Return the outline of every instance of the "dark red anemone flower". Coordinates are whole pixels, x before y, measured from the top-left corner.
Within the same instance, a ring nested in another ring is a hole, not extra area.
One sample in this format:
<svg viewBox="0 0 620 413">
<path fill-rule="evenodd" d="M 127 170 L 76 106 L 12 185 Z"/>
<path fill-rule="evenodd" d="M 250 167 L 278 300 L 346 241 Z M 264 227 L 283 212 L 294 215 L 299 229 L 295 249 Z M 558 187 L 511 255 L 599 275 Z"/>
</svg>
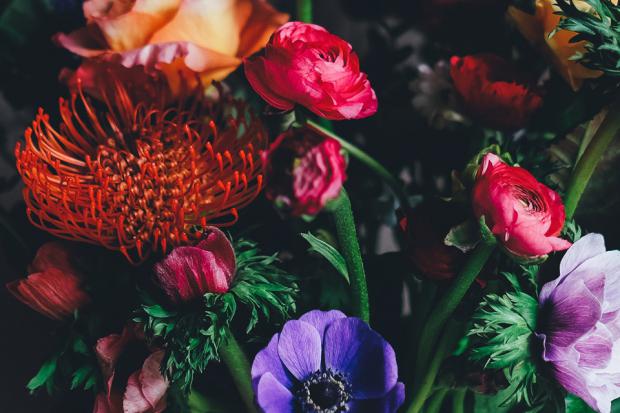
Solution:
<svg viewBox="0 0 620 413">
<path fill-rule="evenodd" d="M 238 220 L 238 209 L 250 203 L 260 192 L 263 180 L 261 159 L 257 152 L 266 148 L 267 134 L 261 122 L 243 103 L 221 93 L 218 99 L 206 99 L 201 88 L 189 91 L 174 104 L 166 103 L 166 99 L 134 99 L 121 82 L 113 77 L 100 87 L 101 103 L 85 96 L 79 84 L 69 100 L 59 99 L 60 124 L 53 127 L 49 116 L 41 108 L 31 126 L 25 133 L 25 144 L 18 143 L 15 150 L 18 170 L 25 184 L 23 192 L 29 219 L 36 226 L 58 237 L 101 245 L 109 249 L 119 250 L 132 262 L 141 262 L 153 251 L 160 249 L 165 252 L 172 247 L 189 243 L 192 231 L 208 225 L 223 226 L 231 225 Z"/>
</svg>

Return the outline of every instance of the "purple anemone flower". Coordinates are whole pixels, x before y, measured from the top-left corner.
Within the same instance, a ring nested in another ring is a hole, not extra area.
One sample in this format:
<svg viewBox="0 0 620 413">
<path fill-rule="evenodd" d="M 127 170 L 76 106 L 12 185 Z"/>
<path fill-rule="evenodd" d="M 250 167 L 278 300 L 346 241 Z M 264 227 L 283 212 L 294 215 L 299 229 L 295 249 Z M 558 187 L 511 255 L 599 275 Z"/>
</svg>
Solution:
<svg viewBox="0 0 620 413">
<path fill-rule="evenodd" d="M 394 413 L 404 401 L 404 385 L 398 381 L 398 372 L 394 350 L 381 336 L 360 319 L 346 316 L 340 311 L 325 312 L 314 310 L 305 314 L 298 320 L 287 321 L 280 334 L 274 335 L 267 347 L 257 354 L 252 367 L 252 377 L 258 406 L 266 413 L 322 413 L 354 412 Z"/>
<path fill-rule="evenodd" d="M 560 277 L 544 285 L 539 298 L 540 308 L 538 336 L 543 341 L 543 359 L 547 362 L 556 379 L 565 389 L 581 398 L 597 412 L 609 413 L 612 401 L 620 396 L 620 251 L 606 251 L 603 235 L 589 233 L 568 249 L 560 264 Z"/>
</svg>

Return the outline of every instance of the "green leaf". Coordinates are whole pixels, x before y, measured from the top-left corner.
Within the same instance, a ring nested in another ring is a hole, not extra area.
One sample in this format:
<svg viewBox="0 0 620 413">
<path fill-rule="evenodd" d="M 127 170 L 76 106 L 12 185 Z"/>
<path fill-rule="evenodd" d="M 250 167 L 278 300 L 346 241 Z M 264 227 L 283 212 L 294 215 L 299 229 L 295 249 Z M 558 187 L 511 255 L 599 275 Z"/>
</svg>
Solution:
<svg viewBox="0 0 620 413">
<path fill-rule="evenodd" d="M 47 384 L 48 381 L 52 381 L 52 377 L 56 371 L 58 358 L 54 357 L 43 364 L 36 375 L 29 381 L 26 387 L 32 392 L 43 386 Z"/>
<path fill-rule="evenodd" d="M 158 305 L 155 305 L 151 306 L 146 306 L 144 307 L 144 311 L 149 315 L 156 318 L 165 318 L 173 316 L 174 314 L 173 312 L 171 313 L 164 309 L 162 306 Z"/>
<path fill-rule="evenodd" d="M 566 413 L 595 413 L 595 411 L 588 406 L 584 401 L 576 396 L 570 394 L 565 397 L 565 403 Z"/>
<path fill-rule="evenodd" d="M 325 258 L 345 279 L 349 283 L 350 281 L 345 259 L 333 246 L 315 236 L 309 232 L 300 234 L 310 245 L 311 247 L 308 251 L 313 251 L 319 254 Z"/>
<path fill-rule="evenodd" d="M 84 365 L 74 372 L 72 377 L 70 389 L 73 390 L 81 386 L 85 385 L 88 380 L 92 378 L 95 373 L 91 365 Z"/>
<path fill-rule="evenodd" d="M 480 227 L 480 232 L 482 239 L 484 243 L 492 245 L 497 243 L 496 237 L 495 236 L 486 224 L 484 216 L 481 216 L 479 221 Z"/>
<path fill-rule="evenodd" d="M 468 220 L 450 229 L 444 240 L 445 245 L 456 247 L 463 252 L 466 253 L 474 249 L 481 239 L 480 230 L 479 232 L 478 226 L 475 221 Z"/>
</svg>

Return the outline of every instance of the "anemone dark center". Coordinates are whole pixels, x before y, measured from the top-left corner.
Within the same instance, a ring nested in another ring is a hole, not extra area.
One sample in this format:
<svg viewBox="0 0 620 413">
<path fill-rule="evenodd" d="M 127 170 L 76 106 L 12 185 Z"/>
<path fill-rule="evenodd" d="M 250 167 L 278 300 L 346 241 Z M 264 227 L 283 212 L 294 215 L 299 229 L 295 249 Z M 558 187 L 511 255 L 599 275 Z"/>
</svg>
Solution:
<svg viewBox="0 0 620 413">
<path fill-rule="evenodd" d="M 315 372 L 301 384 L 297 393 L 297 397 L 303 413 L 337 413 L 347 411 L 347 403 L 351 398 L 350 389 L 350 385 L 343 375 L 327 369 Z"/>
</svg>

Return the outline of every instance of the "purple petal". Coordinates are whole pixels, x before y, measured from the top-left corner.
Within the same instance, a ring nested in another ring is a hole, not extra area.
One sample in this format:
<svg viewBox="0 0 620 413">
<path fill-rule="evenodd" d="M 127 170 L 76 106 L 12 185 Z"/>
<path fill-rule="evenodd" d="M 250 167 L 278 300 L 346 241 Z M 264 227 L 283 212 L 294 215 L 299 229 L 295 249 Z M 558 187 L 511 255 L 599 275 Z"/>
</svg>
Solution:
<svg viewBox="0 0 620 413">
<path fill-rule="evenodd" d="M 346 318 L 346 315 L 340 311 L 336 310 L 327 311 L 313 310 L 306 313 L 299 318 L 300 321 L 304 321 L 314 326 L 320 335 L 322 341 L 326 327 L 334 321 L 339 319 Z"/>
<path fill-rule="evenodd" d="M 546 312 L 542 331 L 547 337 L 547 345 L 565 347 L 569 346 L 592 329 L 601 318 L 601 307 L 598 300 L 586 286 L 582 280 L 578 282 L 564 283 L 554 290 L 547 303 L 544 303 L 543 312 Z"/>
<path fill-rule="evenodd" d="M 579 353 L 579 367 L 585 367 L 597 369 L 604 369 L 610 362 L 612 354 L 613 342 L 613 338 L 605 326 L 599 323 L 596 327 L 594 331 L 578 340 L 575 344 L 575 348 Z"/>
<path fill-rule="evenodd" d="M 277 380 L 272 374 L 268 372 L 260 378 L 257 387 L 257 403 L 264 413 L 293 413 L 295 408 L 294 403 L 294 398 L 291 392 Z"/>
<path fill-rule="evenodd" d="M 369 412 L 376 413 L 394 413 L 403 404 L 405 397 L 405 389 L 404 384 L 399 382 L 386 396 L 376 399 L 354 400 L 349 403 L 350 413 L 365 413 Z"/>
<path fill-rule="evenodd" d="M 567 251 L 560 263 L 560 277 L 564 277 L 570 273 L 583 263 L 589 259 L 606 252 L 605 242 L 603 236 L 600 234 L 591 233 L 584 236 L 576 242 Z"/>
<path fill-rule="evenodd" d="M 278 381 L 286 387 L 290 389 L 293 385 L 293 380 L 290 374 L 286 369 L 279 356 L 278 351 L 279 334 L 275 334 L 272 338 L 267 346 L 257 354 L 253 362 L 251 371 L 252 379 L 255 391 L 261 377 L 268 372 L 272 374 L 275 378 Z"/>
<path fill-rule="evenodd" d="M 280 335 L 278 346 L 278 353 L 283 363 L 293 376 L 299 380 L 302 381 L 311 374 L 319 370 L 321 366 L 321 358 L 322 349 L 320 336 L 315 327 L 308 323 L 298 320 L 291 320 L 286 323 Z"/>
<path fill-rule="evenodd" d="M 565 278 L 575 270 L 579 266 L 588 260 L 598 255 L 605 253 L 605 247 L 603 235 L 598 234 L 588 234 L 573 244 L 567 251 L 560 264 L 560 276 L 554 280 L 544 285 L 541 290 L 539 300 L 542 302 L 546 301 L 553 291 L 557 288 L 560 283 L 564 282 Z"/>
<path fill-rule="evenodd" d="M 590 279 L 597 276 L 604 276 L 604 287 L 603 312 L 611 312 L 620 309 L 620 251 L 609 251 L 591 258 L 583 263 L 576 269 L 572 272 L 571 277 L 580 277 L 586 279 Z"/>
<path fill-rule="evenodd" d="M 377 398 L 382 397 L 395 386 L 398 376 L 395 354 L 391 346 L 377 333 L 361 320 L 356 318 L 347 318 L 334 321 L 326 330 L 324 342 L 324 354 L 326 367 L 349 376 L 351 381 L 353 397 L 358 399 Z"/>
</svg>

